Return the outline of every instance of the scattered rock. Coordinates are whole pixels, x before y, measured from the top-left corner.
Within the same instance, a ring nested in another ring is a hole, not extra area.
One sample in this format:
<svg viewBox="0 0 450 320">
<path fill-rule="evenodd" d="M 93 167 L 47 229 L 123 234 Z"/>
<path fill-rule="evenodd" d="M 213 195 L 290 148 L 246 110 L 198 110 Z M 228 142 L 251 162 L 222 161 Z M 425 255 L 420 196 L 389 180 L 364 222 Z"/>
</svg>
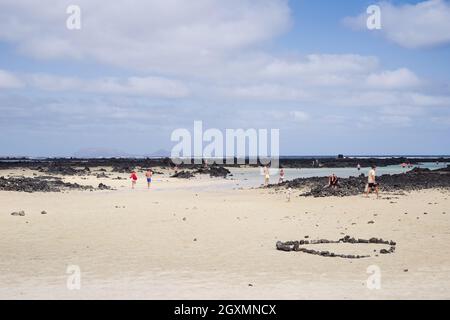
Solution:
<svg viewBox="0 0 450 320">
<path fill-rule="evenodd" d="M 107 178 L 110 176 L 106 175 L 103 171 L 102 173 L 96 175 L 96 178 Z"/>
<path fill-rule="evenodd" d="M 370 255 L 348 255 L 338 254 L 328 251 L 322 251 L 304 248 L 299 246 L 312 244 L 335 243 L 348 243 L 355 244 L 368 243 L 390 245 L 389 250 L 383 249 L 380 250 L 380 253 L 387 254 L 395 252 L 395 248 L 396 244 L 394 241 L 386 241 L 382 239 L 375 238 L 365 239 L 356 239 L 347 235 L 337 241 L 324 239 L 307 241 L 309 240 L 291 241 L 284 242 L 278 241 L 276 243 L 276 248 L 277 250 L 289 252 L 290 251 L 295 251 L 302 252 L 315 255 L 319 255 L 325 257 L 337 257 L 349 259 L 358 259 L 370 257 Z"/>
<path fill-rule="evenodd" d="M 198 170 L 194 171 L 194 173 L 203 174 L 209 174 L 211 178 L 212 177 L 221 177 L 226 178 L 231 172 L 227 169 L 226 168 L 214 165 L 206 168 L 199 168 Z"/>
<path fill-rule="evenodd" d="M 98 186 L 98 189 L 101 190 L 112 190 L 112 188 L 102 183 L 101 182 Z"/>
<path fill-rule="evenodd" d="M 12 212 L 11 215 L 14 216 L 25 216 L 25 212 L 23 210 L 16 212 Z"/>
<path fill-rule="evenodd" d="M 190 173 L 192 172 L 185 171 L 181 171 L 179 172 L 178 172 L 172 175 L 171 177 L 176 178 L 189 179 L 194 177 L 194 174 Z"/>
</svg>

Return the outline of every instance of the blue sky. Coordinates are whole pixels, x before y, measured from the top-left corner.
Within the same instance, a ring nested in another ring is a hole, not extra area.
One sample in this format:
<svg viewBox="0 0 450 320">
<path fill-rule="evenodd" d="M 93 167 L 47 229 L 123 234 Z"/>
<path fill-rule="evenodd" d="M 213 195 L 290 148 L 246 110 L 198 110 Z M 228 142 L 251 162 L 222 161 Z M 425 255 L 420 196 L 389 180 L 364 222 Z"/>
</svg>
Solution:
<svg viewBox="0 0 450 320">
<path fill-rule="evenodd" d="M 364 154 L 450 154 L 447 141 L 450 134 L 450 1 L 439 0 L 419 1 L 347 1 L 221 0 L 119 1 L 107 5 L 104 1 L 43 1 L 5 0 L 0 3 L 0 123 L 3 133 L 0 137 L 0 155 L 69 156 L 84 148 L 112 149 L 135 155 L 149 154 L 160 149 L 170 150 L 174 144 L 170 139 L 171 132 L 178 128 L 193 129 L 193 120 L 202 120 L 205 128 L 280 129 L 281 153 L 285 155 Z M 375 3 L 381 8 L 381 30 L 372 31 L 365 28 L 366 8 Z M 81 9 L 81 30 L 67 30 L 66 7 L 76 3 Z"/>
</svg>

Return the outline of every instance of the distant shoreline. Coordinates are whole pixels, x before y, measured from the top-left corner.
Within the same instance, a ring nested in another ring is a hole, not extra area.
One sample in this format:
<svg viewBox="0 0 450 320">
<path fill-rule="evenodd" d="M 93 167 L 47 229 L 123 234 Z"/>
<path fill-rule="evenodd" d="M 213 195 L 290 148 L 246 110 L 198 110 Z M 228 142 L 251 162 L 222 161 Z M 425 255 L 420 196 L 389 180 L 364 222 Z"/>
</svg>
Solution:
<svg viewBox="0 0 450 320">
<path fill-rule="evenodd" d="M 440 162 L 450 163 L 450 156 L 431 156 L 369 156 L 359 157 L 355 156 L 333 157 L 318 156 L 280 157 L 279 162 L 279 166 L 287 168 L 348 168 L 355 167 L 359 164 L 362 167 L 367 167 L 373 164 L 377 166 L 382 167 L 393 165 L 400 165 L 406 163 L 413 165 L 421 163 Z M 171 159 L 167 157 L 147 158 L 32 158 L 20 157 L 16 158 L 12 157 L 0 157 L 0 169 L 15 168 L 35 168 L 41 166 L 49 166 L 96 167 L 107 166 L 127 168 L 140 167 L 144 168 L 155 167 L 174 167 L 175 165 Z M 223 159 L 223 163 L 217 166 L 230 167 L 238 167 L 247 166 L 254 167 L 261 166 L 261 163 L 249 163 L 249 159 L 241 159 L 239 163 L 236 158 L 230 160 L 234 163 L 230 164 Z M 195 164 L 191 161 L 192 164 L 187 163 L 177 166 L 180 168 L 191 168 L 195 169 L 204 166 L 205 164 Z M 209 159 L 207 164 L 211 165 L 215 159 Z"/>
</svg>

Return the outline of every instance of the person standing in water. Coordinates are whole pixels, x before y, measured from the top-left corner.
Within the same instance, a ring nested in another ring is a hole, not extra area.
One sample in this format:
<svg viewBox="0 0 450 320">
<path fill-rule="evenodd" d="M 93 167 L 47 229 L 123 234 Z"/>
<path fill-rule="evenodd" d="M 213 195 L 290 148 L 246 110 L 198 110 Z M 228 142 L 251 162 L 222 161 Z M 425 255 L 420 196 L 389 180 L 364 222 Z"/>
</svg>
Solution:
<svg viewBox="0 0 450 320">
<path fill-rule="evenodd" d="M 360 171 L 361 170 L 361 166 L 358 162 L 357 166 L 357 170 Z"/>
<path fill-rule="evenodd" d="M 376 166 L 372 164 L 371 169 L 368 174 L 368 185 L 366 191 L 366 197 L 368 197 L 369 193 L 374 189 L 378 199 L 379 195 L 378 190 L 379 187 L 377 182 L 376 181 Z"/>
<path fill-rule="evenodd" d="M 130 174 L 130 178 L 132 181 L 132 189 L 134 189 L 138 178 L 135 171 L 132 171 L 131 176 Z"/>
<path fill-rule="evenodd" d="M 269 168 L 268 170 L 267 166 L 264 166 L 263 172 L 264 174 L 264 186 L 268 186 L 270 177 L 269 172 Z"/>
<path fill-rule="evenodd" d="M 147 180 L 148 189 L 150 189 L 152 180 L 153 171 L 150 169 L 148 169 L 145 175 Z"/>
<path fill-rule="evenodd" d="M 279 184 L 284 182 L 285 174 L 283 167 L 282 169 L 281 167 L 280 172 L 279 180 L 278 182 Z"/>
</svg>

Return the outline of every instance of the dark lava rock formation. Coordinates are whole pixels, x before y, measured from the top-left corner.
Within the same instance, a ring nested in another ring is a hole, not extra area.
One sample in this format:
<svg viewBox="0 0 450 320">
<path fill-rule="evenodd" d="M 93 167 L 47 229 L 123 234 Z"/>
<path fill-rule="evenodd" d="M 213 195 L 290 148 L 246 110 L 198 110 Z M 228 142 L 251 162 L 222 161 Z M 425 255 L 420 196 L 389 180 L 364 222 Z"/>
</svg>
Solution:
<svg viewBox="0 0 450 320">
<path fill-rule="evenodd" d="M 3 191 L 34 192 L 59 192 L 63 190 L 94 190 L 95 188 L 91 186 L 86 186 L 75 183 L 69 183 L 62 181 L 62 179 L 55 177 L 35 177 L 31 178 L 25 177 L 9 177 L 11 178 L 0 177 L 0 190 Z M 109 189 L 111 188 L 104 185 L 101 188 L 99 184 L 99 189 L 103 190 L 107 188 Z"/>
<path fill-rule="evenodd" d="M 104 167 L 114 167 L 116 172 L 123 172 L 128 173 L 135 167 L 147 168 L 160 167 L 165 168 L 174 167 L 175 165 L 171 159 L 167 157 L 165 158 L 101 158 L 97 159 L 65 158 L 31 159 L 25 158 L 0 158 L 0 169 L 19 168 L 28 168 L 33 169 L 56 166 L 50 169 L 69 174 L 72 174 L 73 170 L 64 168 L 71 167 L 87 168 Z M 355 167 L 359 164 L 363 167 L 368 167 L 374 163 L 379 167 L 391 165 L 398 165 L 402 163 L 407 163 L 416 164 L 420 162 L 450 162 L 450 158 L 406 158 L 402 157 L 382 158 L 368 158 L 360 159 L 356 158 L 334 157 L 321 158 L 307 157 L 298 158 L 292 157 L 281 157 L 279 160 L 280 166 L 287 168 L 310 168 L 315 167 L 332 168 Z M 181 169 L 191 169 L 195 170 L 203 167 L 204 163 L 200 164 L 185 164 L 177 165 Z M 236 158 L 232 161 L 235 164 L 217 165 L 219 167 L 240 167 Z M 253 166 L 261 166 L 261 163 L 254 164 L 250 164 L 249 159 L 245 159 L 245 164 Z M 211 160 L 210 165 L 214 165 Z"/>
<path fill-rule="evenodd" d="M 85 175 L 90 173 L 90 170 L 87 166 L 83 169 L 77 169 L 71 166 L 54 164 L 52 164 L 47 167 L 39 167 L 36 169 L 40 172 L 49 174 L 68 175 Z"/>
<path fill-rule="evenodd" d="M 389 192 L 410 191 L 434 188 L 450 188 L 450 171 L 448 167 L 443 169 L 435 170 L 416 168 L 405 173 L 389 175 L 382 175 L 376 178 L 382 192 Z M 348 196 L 360 194 L 364 192 L 367 181 L 367 177 L 362 174 L 357 177 L 339 178 L 339 185 L 336 189 L 328 187 L 328 177 L 300 178 L 284 182 L 280 185 L 273 185 L 270 187 L 284 186 L 288 188 L 299 189 L 305 189 L 309 190 L 299 195 L 304 196 L 322 197 L 333 196 Z"/>
<path fill-rule="evenodd" d="M 178 178 L 189 179 L 194 177 L 194 174 L 188 171 L 181 171 L 179 172 L 178 172 L 172 175 L 171 177 Z"/>
<path fill-rule="evenodd" d="M 193 174 L 209 174 L 211 178 L 212 177 L 221 177 L 226 178 L 231 172 L 227 169 L 223 167 L 215 166 L 209 166 L 211 167 L 201 168 L 197 170 L 193 172 L 195 173 Z"/>
<path fill-rule="evenodd" d="M 364 239 L 356 239 L 348 235 L 338 240 L 329 240 L 325 239 L 315 240 L 310 240 L 290 241 L 284 242 L 278 241 L 276 244 L 276 249 L 282 251 L 290 252 L 291 251 L 303 252 L 304 253 L 326 257 L 337 257 L 349 259 L 356 259 L 367 258 L 371 255 L 348 255 L 340 254 L 328 251 L 323 251 L 305 248 L 300 246 L 309 245 L 320 244 L 339 243 L 362 244 L 377 244 L 390 245 L 389 249 L 381 249 L 380 252 L 382 254 L 387 254 L 394 253 L 396 246 L 396 242 L 392 241 L 388 241 L 381 239 L 376 238 Z"/>
</svg>

